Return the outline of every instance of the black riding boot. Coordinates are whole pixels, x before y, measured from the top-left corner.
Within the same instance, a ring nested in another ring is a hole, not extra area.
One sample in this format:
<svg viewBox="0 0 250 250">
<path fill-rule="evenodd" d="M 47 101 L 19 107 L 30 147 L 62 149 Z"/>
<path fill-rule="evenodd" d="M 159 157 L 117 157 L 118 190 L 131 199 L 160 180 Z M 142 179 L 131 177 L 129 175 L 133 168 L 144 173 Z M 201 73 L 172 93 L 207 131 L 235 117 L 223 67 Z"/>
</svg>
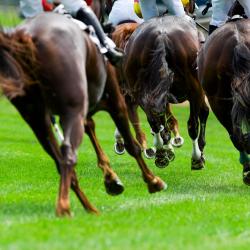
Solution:
<svg viewBox="0 0 250 250">
<path fill-rule="evenodd" d="M 213 31 L 215 31 L 218 27 L 214 25 L 209 25 L 209 29 L 208 34 L 211 35 Z"/>
<path fill-rule="evenodd" d="M 108 49 L 107 53 L 105 54 L 111 63 L 115 65 L 116 64 L 120 62 L 123 56 L 123 54 L 122 53 L 115 50 L 116 49 L 112 47 L 108 44 L 106 36 L 101 26 L 101 25 L 96 16 L 93 12 L 89 7 L 85 7 L 87 8 L 80 8 L 76 14 L 75 18 L 83 22 L 87 25 L 92 25 L 102 45 Z"/>
</svg>

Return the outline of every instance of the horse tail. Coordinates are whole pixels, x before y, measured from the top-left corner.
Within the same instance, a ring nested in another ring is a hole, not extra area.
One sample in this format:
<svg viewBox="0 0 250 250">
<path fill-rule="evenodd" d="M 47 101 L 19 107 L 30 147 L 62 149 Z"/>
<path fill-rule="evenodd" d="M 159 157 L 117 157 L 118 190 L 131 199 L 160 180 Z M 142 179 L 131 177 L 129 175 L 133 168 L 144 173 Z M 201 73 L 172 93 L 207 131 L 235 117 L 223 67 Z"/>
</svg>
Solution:
<svg viewBox="0 0 250 250">
<path fill-rule="evenodd" d="M 233 62 L 232 64 L 234 76 L 232 83 L 232 91 L 234 102 L 232 110 L 232 120 L 234 125 L 234 129 L 241 127 L 247 121 L 246 116 L 248 109 L 250 106 L 250 48 L 243 43 L 239 43 L 234 49 Z"/>
<path fill-rule="evenodd" d="M 150 59 L 145 67 L 140 70 L 138 77 L 139 82 L 143 83 L 148 82 L 148 87 L 144 86 L 140 86 L 142 87 L 140 91 L 146 96 L 152 100 L 157 96 L 163 96 L 168 99 L 174 99 L 172 94 L 170 98 L 170 92 L 169 90 L 173 81 L 173 73 L 169 66 L 167 58 L 169 58 L 168 52 L 171 51 L 169 40 L 166 34 L 159 33 L 156 37 L 154 41 L 154 45 L 151 52 Z"/>
<path fill-rule="evenodd" d="M 0 89 L 4 95 L 11 99 L 17 96 L 25 95 L 25 88 L 32 84 L 36 83 L 38 65 L 36 57 L 36 47 L 31 37 L 27 35 L 22 32 L 16 32 L 12 34 L 4 34 L 2 31 L 0 34 L 0 56 L 1 60 L 0 67 Z"/>
</svg>

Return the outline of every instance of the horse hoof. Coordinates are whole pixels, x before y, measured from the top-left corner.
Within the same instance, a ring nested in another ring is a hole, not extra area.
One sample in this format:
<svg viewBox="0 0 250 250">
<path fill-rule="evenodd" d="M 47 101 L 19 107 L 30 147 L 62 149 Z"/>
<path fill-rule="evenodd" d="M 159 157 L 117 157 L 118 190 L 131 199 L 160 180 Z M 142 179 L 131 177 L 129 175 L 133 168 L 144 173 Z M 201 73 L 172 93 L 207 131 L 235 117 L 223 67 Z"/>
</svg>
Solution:
<svg viewBox="0 0 250 250">
<path fill-rule="evenodd" d="M 247 172 L 243 172 L 243 180 L 244 184 L 248 185 L 249 187 L 250 185 L 250 171 L 245 171 Z"/>
<path fill-rule="evenodd" d="M 169 164 L 169 160 L 167 156 L 162 156 L 164 157 L 156 157 L 155 161 L 155 165 L 159 168 L 164 168 L 168 166 Z"/>
<path fill-rule="evenodd" d="M 159 149 L 156 151 L 155 164 L 158 168 L 164 168 L 168 166 L 169 165 L 169 161 L 168 152 L 167 154 L 168 150 L 163 148 L 161 149 Z"/>
<path fill-rule="evenodd" d="M 65 208 L 57 208 L 56 211 L 56 216 L 61 217 L 71 217 L 71 214 L 70 209 L 65 209 L 67 208 L 63 209 Z"/>
<path fill-rule="evenodd" d="M 114 149 L 115 153 L 118 153 L 116 154 L 121 155 L 125 153 L 125 148 L 123 143 L 117 142 L 114 144 Z"/>
<path fill-rule="evenodd" d="M 204 168 L 205 166 L 204 162 L 204 158 L 202 156 L 202 158 L 197 160 L 193 159 L 191 161 L 191 170 L 200 170 Z"/>
<path fill-rule="evenodd" d="M 167 154 L 168 159 L 171 163 L 175 158 L 175 154 L 173 150 L 174 149 L 169 148 L 169 150 L 168 148 L 166 152 Z"/>
<path fill-rule="evenodd" d="M 152 148 L 144 149 L 143 151 L 144 155 L 147 159 L 151 159 L 155 157 L 156 152 L 155 148 L 151 147 Z"/>
<path fill-rule="evenodd" d="M 156 177 L 149 183 L 148 184 L 148 189 L 149 193 L 153 193 L 158 192 L 162 190 L 166 190 L 167 188 L 167 184 L 158 177 Z"/>
<path fill-rule="evenodd" d="M 106 191 L 108 194 L 113 196 L 121 194 L 124 190 L 124 187 L 122 183 L 119 178 L 117 178 L 115 179 L 110 181 L 109 179 L 109 181 L 105 180 L 104 183 Z"/>
<path fill-rule="evenodd" d="M 184 144 L 184 140 L 181 136 L 177 136 L 177 137 L 171 139 L 171 144 L 175 147 L 179 148 L 180 147 Z"/>
</svg>

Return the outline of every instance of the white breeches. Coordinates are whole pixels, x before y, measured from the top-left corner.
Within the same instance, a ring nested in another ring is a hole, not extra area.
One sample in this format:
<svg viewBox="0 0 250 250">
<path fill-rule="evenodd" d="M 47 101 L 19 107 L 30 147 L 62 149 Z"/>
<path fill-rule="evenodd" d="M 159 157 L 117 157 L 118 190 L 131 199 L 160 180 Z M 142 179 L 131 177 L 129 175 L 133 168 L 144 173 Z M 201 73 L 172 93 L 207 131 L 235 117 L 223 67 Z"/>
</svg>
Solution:
<svg viewBox="0 0 250 250">
<path fill-rule="evenodd" d="M 231 7 L 235 0 L 212 0 L 212 18 L 210 24 L 215 26 L 219 27 L 225 23 L 228 17 L 227 15 Z M 239 0 L 240 4 L 244 7 L 246 15 L 249 17 L 250 17 L 250 0 Z"/>
</svg>

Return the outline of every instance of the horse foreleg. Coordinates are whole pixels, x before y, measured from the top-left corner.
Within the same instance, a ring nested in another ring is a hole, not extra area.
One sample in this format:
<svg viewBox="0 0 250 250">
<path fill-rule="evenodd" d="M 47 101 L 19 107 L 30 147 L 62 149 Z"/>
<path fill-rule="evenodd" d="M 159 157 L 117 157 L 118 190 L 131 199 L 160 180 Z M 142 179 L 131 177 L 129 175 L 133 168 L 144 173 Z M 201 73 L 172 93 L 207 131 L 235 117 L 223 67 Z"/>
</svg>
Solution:
<svg viewBox="0 0 250 250">
<path fill-rule="evenodd" d="M 123 192 L 124 188 L 122 183 L 115 172 L 114 172 L 110 166 L 110 162 L 107 156 L 102 149 L 97 139 L 95 131 L 95 124 L 93 119 L 92 118 L 88 118 L 85 123 L 85 130 L 89 137 L 95 150 L 98 160 L 98 167 L 103 171 L 104 177 L 104 182 L 107 193 L 113 195 L 117 195 Z"/>
<path fill-rule="evenodd" d="M 77 160 L 76 155 L 76 151 L 78 147 L 82 140 L 84 129 L 82 120 L 82 116 L 81 112 L 69 109 L 65 114 L 60 116 L 60 120 L 61 124 L 64 134 L 64 140 L 61 146 L 61 150 L 63 158 L 63 163 L 61 169 L 61 176 L 59 193 L 59 197 L 57 205 L 57 214 L 62 215 L 67 214 L 69 210 L 69 188 L 71 187 L 76 194 L 80 201 L 88 212 L 96 213 L 97 211 L 90 203 L 85 195 L 81 190 L 78 184 L 77 176 L 74 170 Z M 78 106 L 75 110 L 79 110 Z"/>
<path fill-rule="evenodd" d="M 146 137 L 145 133 L 143 132 L 141 128 L 139 116 L 137 111 L 138 105 L 132 101 L 130 96 L 126 95 L 125 97 L 125 101 L 126 101 L 129 119 L 130 120 L 135 131 L 137 141 L 139 142 L 142 148 L 144 154 L 146 158 L 150 159 L 154 157 L 155 155 L 155 149 L 153 148 L 147 148 L 147 144 Z"/>
<path fill-rule="evenodd" d="M 193 144 L 192 150 L 191 169 L 194 170 L 199 170 L 203 168 L 204 168 L 204 160 L 202 156 L 202 153 L 199 146 L 198 141 L 199 122 L 198 119 L 199 107 L 197 104 L 197 102 L 190 101 L 190 114 L 188 122 L 188 131 L 189 135 L 192 140 L 192 146 Z"/>
<path fill-rule="evenodd" d="M 171 139 L 171 144 L 175 147 L 181 147 L 183 145 L 184 141 L 184 139 L 180 136 L 179 129 L 178 121 L 177 120 L 172 113 L 170 106 L 170 104 L 167 104 L 166 109 L 166 127 L 168 127 L 171 132 L 172 132 L 174 136 L 175 137 Z"/>
<path fill-rule="evenodd" d="M 204 148 L 206 144 L 205 136 L 206 124 L 209 113 L 209 109 L 205 102 L 205 98 L 204 96 L 204 101 L 202 105 L 201 106 L 199 115 L 200 125 L 200 130 L 199 137 L 198 141 L 199 147 L 202 153 L 202 157 L 204 158 Z M 205 159 L 204 160 L 205 162 Z"/>
</svg>

